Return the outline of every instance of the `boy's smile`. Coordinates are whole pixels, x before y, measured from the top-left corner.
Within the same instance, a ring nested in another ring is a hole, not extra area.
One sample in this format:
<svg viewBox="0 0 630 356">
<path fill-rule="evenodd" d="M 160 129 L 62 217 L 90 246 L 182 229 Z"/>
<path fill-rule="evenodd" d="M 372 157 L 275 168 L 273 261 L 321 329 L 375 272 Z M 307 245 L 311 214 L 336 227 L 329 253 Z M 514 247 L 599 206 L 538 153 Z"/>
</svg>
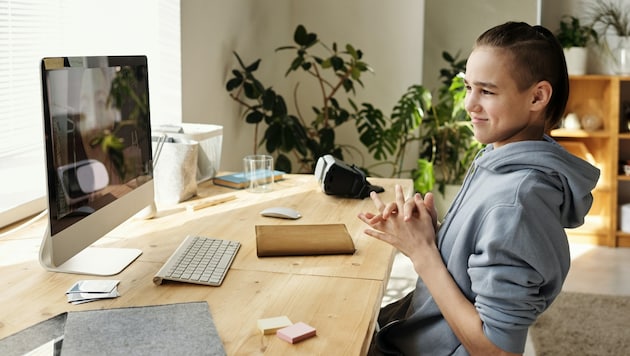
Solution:
<svg viewBox="0 0 630 356">
<path fill-rule="evenodd" d="M 514 67 L 513 58 L 506 50 L 489 47 L 478 47 L 471 54 L 468 60 L 465 78 L 466 90 L 465 106 L 471 118 L 477 140 L 485 144 L 493 143 L 496 148 L 511 142 L 527 140 L 542 140 L 544 129 L 543 109 L 546 104 L 541 106 L 541 98 L 539 85 L 546 82 L 537 83 L 524 90 L 520 90 L 515 79 L 519 75 L 510 69 Z"/>
</svg>

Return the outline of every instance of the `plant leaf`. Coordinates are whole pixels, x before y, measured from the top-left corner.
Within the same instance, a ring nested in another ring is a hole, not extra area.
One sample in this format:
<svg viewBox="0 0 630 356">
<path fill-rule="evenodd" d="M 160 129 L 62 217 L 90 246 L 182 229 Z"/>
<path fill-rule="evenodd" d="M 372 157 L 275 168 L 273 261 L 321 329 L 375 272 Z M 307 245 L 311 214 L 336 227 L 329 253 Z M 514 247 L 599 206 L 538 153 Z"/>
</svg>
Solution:
<svg viewBox="0 0 630 356">
<path fill-rule="evenodd" d="M 259 123 L 263 120 L 264 116 L 261 112 L 254 110 L 255 111 L 251 111 L 246 117 L 246 122 L 251 124 L 255 124 Z"/>
<path fill-rule="evenodd" d="M 275 168 L 278 170 L 286 172 L 291 172 L 292 170 L 292 166 L 291 162 L 287 156 L 281 153 L 275 158 Z"/>
<path fill-rule="evenodd" d="M 272 111 L 275 103 L 276 103 L 276 95 L 273 89 L 267 89 L 266 91 L 265 89 L 262 99 L 262 105 L 265 110 Z"/>
<path fill-rule="evenodd" d="M 231 91 L 230 92 L 239 87 L 243 81 L 242 78 L 232 78 L 226 83 L 226 87 L 227 91 Z"/>
</svg>

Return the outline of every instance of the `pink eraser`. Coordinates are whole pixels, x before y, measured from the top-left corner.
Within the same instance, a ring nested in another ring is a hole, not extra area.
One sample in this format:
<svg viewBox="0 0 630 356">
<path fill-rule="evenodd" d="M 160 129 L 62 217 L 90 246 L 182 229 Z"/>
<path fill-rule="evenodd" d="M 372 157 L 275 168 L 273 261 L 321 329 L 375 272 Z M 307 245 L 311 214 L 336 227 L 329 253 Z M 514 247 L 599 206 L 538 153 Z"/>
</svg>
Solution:
<svg viewBox="0 0 630 356">
<path fill-rule="evenodd" d="M 292 325 L 284 328 L 277 331 L 276 334 L 281 339 L 293 344 L 311 337 L 316 335 L 316 329 L 302 322 L 297 323 Z"/>
</svg>

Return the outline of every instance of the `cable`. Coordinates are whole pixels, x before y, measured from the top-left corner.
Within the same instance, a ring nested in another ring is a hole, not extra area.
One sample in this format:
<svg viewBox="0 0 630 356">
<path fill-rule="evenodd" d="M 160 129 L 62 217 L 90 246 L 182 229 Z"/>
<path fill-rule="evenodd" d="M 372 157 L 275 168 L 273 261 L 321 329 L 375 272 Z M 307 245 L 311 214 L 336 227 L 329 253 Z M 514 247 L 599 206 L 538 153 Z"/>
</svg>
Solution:
<svg viewBox="0 0 630 356">
<path fill-rule="evenodd" d="M 0 233 L 0 239 L 1 239 L 9 235 L 29 226 L 47 214 L 48 210 L 49 209 L 45 209 L 37 215 L 25 222 L 16 227 L 2 233 Z"/>
</svg>

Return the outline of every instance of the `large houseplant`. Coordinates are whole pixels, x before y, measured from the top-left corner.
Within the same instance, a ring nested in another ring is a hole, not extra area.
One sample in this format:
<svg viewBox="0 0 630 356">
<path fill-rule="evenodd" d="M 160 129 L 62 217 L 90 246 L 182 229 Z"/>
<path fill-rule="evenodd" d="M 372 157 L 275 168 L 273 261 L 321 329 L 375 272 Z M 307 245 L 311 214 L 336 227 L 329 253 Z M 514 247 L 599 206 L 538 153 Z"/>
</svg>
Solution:
<svg viewBox="0 0 630 356">
<path fill-rule="evenodd" d="M 419 134 L 421 145 L 418 166 L 413 175 L 415 190 L 424 193 L 437 189 L 443 196 L 447 185 L 461 185 L 466 173 L 476 154 L 483 146 L 475 139 L 470 119 L 464 107 L 465 87 L 462 74 L 465 68 L 465 60 L 459 60 L 457 56 L 453 57 L 448 52 L 443 52 L 443 57 L 450 67 L 441 70 L 442 86 L 437 90 L 436 97 L 426 88 L 418 87 L 419 91 L 423 92 L 423 100 L 420 106 L 420 113 L 422 117 Z"/>
<path fill-rule="evenodd" d="M 298 108 L 298 83 L 293 91 L 293 103 L 296 113 L 291 115 L 283 96 L 275 91 L 272 86 L 264 86 L 255 74 L 261 62 L 260 58 L 247 66 L 236 52 L 239 68 L 232 71 L 233 76 L 229 78 L 226 86 L 229 96 L 245 108 L 243 115 L 248 123 L 255 125 L 254 150 L 263 144 L 267 151 L 275 157 L 275 168 L 292 173 L 292 162 L 298 162 L 297 171 L 303 173 L 312 172 L 317 159 L 326 154 L 330 154 L 344 160 L 344 153 L 351 152 L 354 158 L 362 153 L 352 145 L 337 143 L 335 130 L 344 123 L 354 123 L 361 143 L 378 163 L 367 167 L 353 160 L 367 175 L 376 175 L 373 170 L 380 166 L 389 166 L 392 170 L 384 176 L 399 177 L 407 172 L 402 170 L 408 143 L 419 140 L 417 129 L 422 118 L 418 114 L 418 107 L 428 93 L 413 86 L 402 95 L 395 105 L 389 117 L 371 103 L 355 103 L 351 97 L 358 86 L 363 86 L 360 75 L 372 70 L 362 59 L 363 53 L 348 43 L 341 51 L 334 42 L 331 47 L 324 45 L 315 33 L 309 33 L 302 25 L 298 25 L 294 34 L 294 45 L 279 47 L 277 51 L 292 50 L 296 53 L 285 75 L 298 71 L 306 72 L 308 78 L 312 78 L 320 92 L 320 106 L 312 108 L 311 116 Z M 324 51 L 325 56 L 315 54 L 315 45 Z M 259 140 L 257 135 L 262 126 L 265 131 Z"/>
<path fill-rule="evenodd" d="M 244 115 L 247 122 L 255 125 L 254 153 L 259 145 L 264 145 L 267 151 L 275 157 L 275 167 L 286 172 L 293 172 L 292 162 L 298 162 L 297 172 L 312 172 L 317 159 L 327 153 L 342 159 L 344 151 L 352 150 L 351 146 L 336 143 L 335 129 L 354 118 L 353 113 L 356 106 L 349 98 L 349 104 L 343 105 L 340 99 L 343 93 L 354 95 L 357 85 L 363 86 L 360 75 L 372 69 L 362 59 L 363 53 L 348 43 L 341 51 L 334 42 L 329 48 L 319 40 L 317 34 L 308 32 L 303 25 L 298 25 L 293 36 L 295 44 L 277 48 L 276 51 L 291 50 L 295 52 L 295 56 L 286 72 L 285 76 L 297 71 L 305 72 L 310 78 L 314 78 L 320 93 L 320 103 L 318 107 L 313 106 L 311 116 L 307 115 L 308 111 L 299 110 L 298 101 L 298 84 L 294 89 L 292 102 L 296 110 L 295 114 L 291 114 L 287 106 L 287 100 L 271 86 L 266 86 L 255 76 L 261 62 L 260 58 L 247 66 L 236 52 L 235 55 L 241 68 L 232 70 L 233 77 L 227 81 L 226 88 L 232 98 L 245 108 Z M 258 139 L 258 131 L 262 123 L 266 124 L 262 137 Z M 316 54 L 316 46 L 324 55 Z"/>
</svg>

